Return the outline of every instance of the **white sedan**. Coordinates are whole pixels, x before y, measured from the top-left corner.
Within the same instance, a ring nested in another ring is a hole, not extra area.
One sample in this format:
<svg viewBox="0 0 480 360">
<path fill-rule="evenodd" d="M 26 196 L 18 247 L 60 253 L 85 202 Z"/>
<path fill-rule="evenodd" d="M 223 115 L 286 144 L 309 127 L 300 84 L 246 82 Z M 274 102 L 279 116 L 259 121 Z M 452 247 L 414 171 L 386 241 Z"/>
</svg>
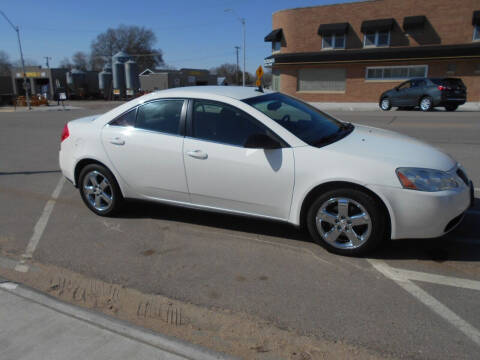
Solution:
<svg viewBox="0 0 480 360">
<path fill-rule="evenodd" d="M 60 156 L 60 166 L 64 176 L 79 188 L 82 199 L 93 212 L 102 216 L 110 216 L 119 210 L 125 198 L 145 199 L 175 205 L 285 221 L 298 226 L 305 225 L 315 241 L 335 253 L 356 255 L 364 254 L 386 239 L 438 237 L 453 229 L 461 220 L 472 199 L 473 187 L 464 170 L 454 159 L 429 145 L 390 131 L 342 122 L 301 101 L 278 92 L 260 92 L 252 87 L 214 87 L 207 86 L 164 90 L 146 95 L 124 104 L 102 115 L 83 118 L 69 122 L 63 129 Z"/>
</svg>

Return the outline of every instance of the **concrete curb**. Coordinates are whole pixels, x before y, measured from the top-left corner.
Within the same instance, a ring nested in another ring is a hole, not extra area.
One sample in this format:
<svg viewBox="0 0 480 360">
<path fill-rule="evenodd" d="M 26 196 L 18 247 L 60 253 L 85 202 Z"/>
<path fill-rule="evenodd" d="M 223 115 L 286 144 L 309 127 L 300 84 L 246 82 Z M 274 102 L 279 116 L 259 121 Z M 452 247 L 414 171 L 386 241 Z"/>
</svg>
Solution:
<svg viewBox="0 0 480 360">
<path fill-rule="evenodd" d="M 70 304 L 65 303 L 49 295 L 38 292 L 23 285 L 18 285 L 4 280 L 1 290 L 48 308 L 57 312 L 130 339 L 134 341 L 154 347 L 162 351 L 188 359 L 195 360 L 233 360 L 237 358 L 216 352 L 197 345 L 193 344 L 168 336 L 159 334 L 149 330 L 130 324 L 125 321 L 113 318 L 109 316 L 87 309 L 80 308 Z"/>
</svg>

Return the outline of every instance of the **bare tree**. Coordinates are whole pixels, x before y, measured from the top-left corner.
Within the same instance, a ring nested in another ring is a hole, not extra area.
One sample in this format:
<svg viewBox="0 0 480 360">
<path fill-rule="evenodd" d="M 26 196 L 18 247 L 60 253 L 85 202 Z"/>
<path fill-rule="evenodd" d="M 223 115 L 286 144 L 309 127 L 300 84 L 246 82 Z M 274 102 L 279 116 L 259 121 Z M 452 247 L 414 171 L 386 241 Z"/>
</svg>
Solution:
<svg viewBox="0 0 480 360">
<path fill-rule="evenodd" d="M 40 64 L 36 61 L 31 59 L 25 58 L 24 59 L 24 63 L 26 67 L 29 66 L 40 66 Z M 22 67 L 22 63 L 20 59 L 16 60 L 17 61 L 12 62 L 12 67 L 15 68 L 20 68 Z"/>
<path fill-rule="evenodd" d="M 225 77 L 228 84 L 236 85 L 240 85 L 242 81 L 242 71 L 240 70 L 236 71 L 236 64 L 226 63 L 217 67 L 210 69 L 210 71 L 220 77 Z M 254 83 L 256 78 L 250 73 L 246 72 L 245 75 L 247 85 Z M 237 84 L 236 79 L 239 79 Z"/>
<path fill-rule="evenodd" d="M 10 75 L 12 65 L 11 65 L 9 57 L 7 53 L 1 50 L 0 51 L 0 75 Z"/>
<path fill-rule="evenodd" d="M 61 68 L 66 69 L 70 71 L 73 67 L 73 65 L 69 58 L 67 57 L 65 57 L 60 61 L 59 66 Z"/>
<path fill-rule="evenodd" d="M 111 61 L 111 57 L 119 51 L 123 51 L 133 56 L 139 67 L 139 70 L 142 71 L 147 68 L 155 68 L 164 64 L 162 50 L 154 48 L 156 37 L 153 31 L 144 27 L 120 25 L 117 29 L 110 28 L 105 32 L 98 35 L 91 45 L 91 65 L 93 70 L 101 70 L 103 66 L 106 62 Z"/>
<path fill-rule="evenodd" d="M 88 55 L 84 52 L 80 51 L 78 51 L 72 55 L 72 63 L 74 68 L 84 71 L 88 70 L 89 64 L 89 59 Z"/>
</svg>

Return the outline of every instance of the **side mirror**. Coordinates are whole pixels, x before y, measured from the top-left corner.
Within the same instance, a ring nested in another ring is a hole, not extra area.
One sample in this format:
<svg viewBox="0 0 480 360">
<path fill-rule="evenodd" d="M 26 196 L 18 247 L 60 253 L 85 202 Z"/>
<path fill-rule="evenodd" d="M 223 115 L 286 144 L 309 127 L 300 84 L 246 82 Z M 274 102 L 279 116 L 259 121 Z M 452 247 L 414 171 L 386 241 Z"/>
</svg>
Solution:
<svg viewBox="0 0 480 360">
<path fill-rule="evenodd" d="M 249 136 L 246 141 L 244 145 L 245 148 L 266 149 L 277 149 L 282 147 L 280 143 L 269 136 L 265 134 L 254 134 L 250 136 Z"/>
</svg>

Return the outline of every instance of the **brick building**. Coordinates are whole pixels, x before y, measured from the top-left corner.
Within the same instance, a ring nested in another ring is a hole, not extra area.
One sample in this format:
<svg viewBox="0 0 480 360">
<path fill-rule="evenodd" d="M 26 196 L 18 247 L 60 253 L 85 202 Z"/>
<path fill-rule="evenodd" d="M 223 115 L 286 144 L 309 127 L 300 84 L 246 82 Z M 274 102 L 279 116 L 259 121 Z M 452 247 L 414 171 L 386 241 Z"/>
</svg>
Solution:
<svg viewBox="0 0 480 360">
<path fill-rule="evenodd" d="M 370 0 L 349 3 L 282 10 L 273 14 L 273 31 L 265 37 L 265 42 L 272 42 L 272 55 L 265 59 L 265 63 L 272 66 L 274 88 L 308 101 L 321 102 L 376 102 L 382 92 L 395 86 L 412 77 L 461 77 L 468 89 L 468 101 L 480 101 L 480 0 Z"/>
</svg>

